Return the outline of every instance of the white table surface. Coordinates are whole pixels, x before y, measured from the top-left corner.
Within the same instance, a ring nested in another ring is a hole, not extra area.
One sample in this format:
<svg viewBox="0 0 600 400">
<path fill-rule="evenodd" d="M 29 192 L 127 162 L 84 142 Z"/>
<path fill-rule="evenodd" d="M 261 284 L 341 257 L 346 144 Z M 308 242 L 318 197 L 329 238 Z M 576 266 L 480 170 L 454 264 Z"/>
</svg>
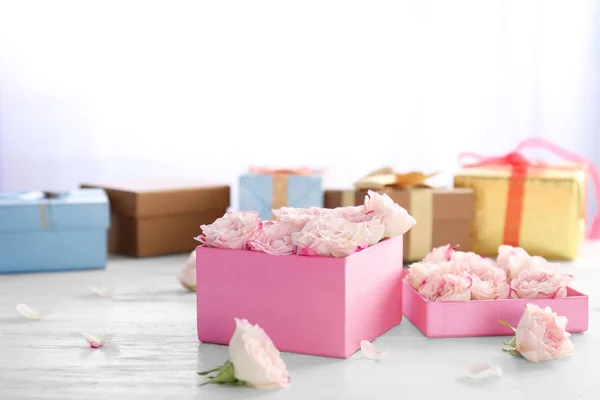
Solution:
<svg viewBox="0 0 600 400">
<path fill-rule="evenodd" d="M 494 399 L 600 400 L 600 296 L 592 296 L 600 290 L 600 243 L 587 244 L 581 260 L 563 267 L 577 277 L 574 287 L 590 295 L 590 327 L 587 333 L 573 335 L 574 355 L 570 358 L 536 365 L 501 352 L 503 337 L 451 339 L 427 339 L 407 319 L 374 342 L 379 349 L 389 351 L 388 356 L 380 362 L 365 359 L 360 352 L 345 361 L 283 353 L 292 381 L 291 388 L 272 391 L 261 391 L 243 387 L 198 386 L 203 380 L 195 373 L 221 364 L 227 357 L 227 346 L 199 344 L 195 331 L 195 295 L 180 288 L 176 276 L 188 255 L 183 255 L 144 259 L 111 258 L 106 271 L 97 271 L 0 276 L 0 399 L 124 399 L 142 397 L 148 399 L 227 399 L 232 398 L 305 399 Z M 504 377 L 482 382 L 464 379 L 461 368 L 474 362 L 488 362 L 503 367 Z M 78 335 L 79 331 L 116 333 L 112 343 L 99 350 L 94 350 Z M 31 321 L 20 316 L 14 308 L 20 302 L 41 310 L 54 307 L 54 312 L 42 321 Z M 116 294 L 112 300 L 91 295 L 90 286 L 115 286 Z"/>
</svg>

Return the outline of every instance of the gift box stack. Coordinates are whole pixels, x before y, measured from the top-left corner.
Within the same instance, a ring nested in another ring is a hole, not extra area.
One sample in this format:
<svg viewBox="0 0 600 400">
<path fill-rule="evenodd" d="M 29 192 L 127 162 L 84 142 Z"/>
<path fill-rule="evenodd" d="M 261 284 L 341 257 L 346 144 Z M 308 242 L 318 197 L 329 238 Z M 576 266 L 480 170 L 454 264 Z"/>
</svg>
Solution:
<svg viewBox="0 0 600 400">
<path fill-rule="evenodd" d="M 41 192 L 3 193 L 0 197 L 0 273 L 52 271 L 105 268 L 107 252 L 136 257 L 146 257 L 191 252 L 193 282 L 183 286 L 197 290 L 197 337 L 204 342 L 227 344 L 235 328 L 234 318 L 245 318 L 267 329 L 278 349 L 297 353 L 346 358 L 360 348 L 362 340 L 372 340 L 400 323 L 404 314 L 428 337 L 505 335 L 510 333 L 497 319 L 515 324 L 526 302 L 554 308 L 568 316 L 572 333 L 588 329 L 588 297 L 568 286 L 571 279 L 545 260 L 576 259 L 585 236 L 586 180 L 590 176 L 598 192 L 600 181 L 595 165 L 546 141 L 534 139 L 523 142 L 509 155 L 492 157 L 466 153 L 458 157 L 463 169 L 454 177 L 454 188 L 433 187 L 428 181 L 434 174 L 395 171 L 387 166 L 356 180 L 353 188 L 323 189 L 322 171 L 305 168 L 289 169 L 251 168 L 239 178 L 239 211 L 229 212 L 230 190 L 229 185 L 177 180 L 85 183 L 79 189 L 61 193 Z M 546 149 L 570 163 L 558 165 L 527 159 L 522 151 L 529 148 Z M 597 216 L 591 222 L 587 238 L 600 239 L 600 223 Z"/>
</svg>

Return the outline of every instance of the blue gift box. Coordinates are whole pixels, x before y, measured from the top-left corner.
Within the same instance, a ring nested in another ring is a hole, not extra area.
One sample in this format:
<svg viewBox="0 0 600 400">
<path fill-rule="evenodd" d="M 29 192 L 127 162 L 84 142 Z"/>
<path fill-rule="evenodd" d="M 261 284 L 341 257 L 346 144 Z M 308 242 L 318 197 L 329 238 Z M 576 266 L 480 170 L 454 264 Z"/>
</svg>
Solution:
<svg viewBox="0 0 600 400">
<path fill-rule="evenodd" d="M 305 175 L 258 173 L 248 173 L 241 176 L 239 182 L 239 188 L 240 198 L 239 207 L 241 211 L 258 211 L 260 218 L 267 220 L 272 219 L 272 209 L 277 209 L 284 206 L 300 208 L 323 207 L 323 199 L 322 178 L 320 174 Z"/>
<path fill-rule="evenodd" d="M 60 193 L 36 192 L 0 192 L 0 274 L 12 273 L 41 272 L 105 268 L 107 255 L 107 231 L 110 224 L 110 216 L 108 199 L 103 189 L 81 189 Z"/>
</svg>

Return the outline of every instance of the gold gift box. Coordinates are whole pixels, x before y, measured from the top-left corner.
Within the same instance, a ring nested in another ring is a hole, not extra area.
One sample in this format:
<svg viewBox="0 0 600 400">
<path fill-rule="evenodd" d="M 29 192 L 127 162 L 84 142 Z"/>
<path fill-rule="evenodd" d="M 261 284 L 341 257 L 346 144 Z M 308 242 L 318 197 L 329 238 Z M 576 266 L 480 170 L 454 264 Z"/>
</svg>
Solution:
<svg viewBox="0 0 600 400">
<path fill-rule="evenodd" d="M 510 166 L 464 168 L 454 179 L 454 187 L 473 188 L 475 196 L 475 217 L 471 225 L 471 245 L 474 252 L 488 256 L 496 256 L 499 245 L 506 244 L 522 247 L 532 255 L 536 255 L 555 260 L 572 260 L 578 256 L 585 236 L 585 209 L 586 171 L 584 166 L 529 168 L 523 177 L 514 176 Z M 522 196 L 509 196 L 510 185 L 521 185 L 523 191 Z M 519 218 L 510 220 L 507 216 L 508 208 L 520 208 Z M 507 232 L 512 232 L 512 237 L 516 243 L 506 243 Z"/>
</svg>

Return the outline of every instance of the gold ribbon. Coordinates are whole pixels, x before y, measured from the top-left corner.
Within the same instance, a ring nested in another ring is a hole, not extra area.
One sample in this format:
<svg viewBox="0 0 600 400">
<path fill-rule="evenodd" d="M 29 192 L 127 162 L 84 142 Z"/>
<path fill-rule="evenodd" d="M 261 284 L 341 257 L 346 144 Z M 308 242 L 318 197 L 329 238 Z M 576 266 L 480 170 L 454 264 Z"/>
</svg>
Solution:
<svg viewBox="0 0 600 400">
<path fill-rule="evenodd" d="M 273 175 L 272 187 L 271 208 L 272 210 L 276 210 L 281 208 L 287 206 L 288 202 L 288 180 L 289 174 L 279 173 Z M 273 213 L 272 215 L 272 219 L 276 219 Z"/>
<path fill-rule="evenodd" d="M 417 222 L 409 232 L 410 236 L 409 247 L 407 250 L 407 256 L 412 260 L 419 260 L 424 258 L 432 248 L 433 222 L 433 193 L 431 189 L 425 188 L 413 188 L 409 190 L 410 202 L 410 212 Z"/>
<path fill-rule="evenodd" d="M 397 173 L 392 167 L 384 167 L 372 172 L 354 183 L 355 188 L 360 189 L 367 189 L 380 190 L 389 187 L 403 188 L 412 187 L 423 187 L 430 188 L 434 187 L 426 181 L 438 173 L 434 173 L 427 175 L 419 171 L 414 171 L 406 173 Z"/>
<path fill-rule="evenodd" d="M 355 206 L 356 200 L 356 195 L 355 190 L 343 190 L 341 194 L 341 206 L 344 207 L 351 206 Z"/>
<path fill-rule="evenodd" d="M 288 179 L 289 175 L 308 176 L 323 172 L 303 167 L 286 169 L 276 169 L 264 167 L 249 167 L 249 173 L 268 174 L 273 176 L 272 184 L 271 205 L 271 210 L 276 210 L 288 205 Z M 276 218 L 272 213 L 272 219 Z"/>
</svg>

